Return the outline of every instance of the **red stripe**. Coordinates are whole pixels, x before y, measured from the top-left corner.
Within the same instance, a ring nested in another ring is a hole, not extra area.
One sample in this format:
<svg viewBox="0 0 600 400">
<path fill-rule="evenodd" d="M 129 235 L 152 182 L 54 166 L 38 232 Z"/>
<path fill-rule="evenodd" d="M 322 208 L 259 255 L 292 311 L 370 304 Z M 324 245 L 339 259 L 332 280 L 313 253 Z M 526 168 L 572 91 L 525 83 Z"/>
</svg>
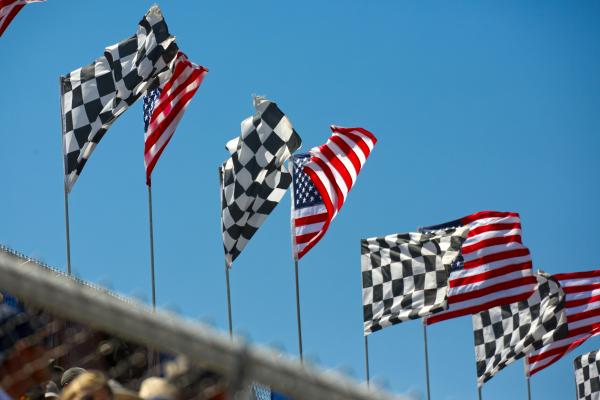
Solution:
<svg viewBox="0 0 600 400">
<path fill-rule="evenodd" d="M 596 308 L 597 309 L 593 309 L 575 314 L 571 314 L 567 316 L 568 322 L 569 324 L 573 322 L 584 320 L 592 317 L 599 316 L 600 316 L 600 309 Z"/>
<path fill-rule="evenodd" d="M 596 296 L 592 296 L 585 298 L 567 301 L 565 303 L 565 307 L 567 308 L 571 308 L 580 306 L 598 301 L 600 301 L 600 295 L 594 295 Z"/>
<path fill-rule="evenodd" d="M 342 134 L 347 137 L 353 141 L 360 149 L 363 153 L 363 154 L 366 160 L 370 154 L 370 149 L 362 137 L 351 132 L 345 132 L 347 133 Z"/>
<path fill-rule="evenodd" d="M 515 243 L 522 243 L 521 236 L 519 235 L 511 235 L 507 236 L 494 237 L 476 242 L 475 244 L 465 246 L 463 245 L 461 249 L 462 254 L 468 254 L 484 248 L 498 245 L 502 244 Z"/>
<path fill-rule="evenodd" d="M 319 235 L 321 231 L 316 231 L 318 232 L 313 232 L 301 235 L 296 236 L 296 238 L 295 240 L 297 244 L 303 244 L 308 242 L 314 238 L 318 235 Z"/>
<path fill-rule="evenodd" d="M 512 250 L 496 253 L 484 256 L 464 263 L 464 269 L 470 269 L 475 268 L 493 262 L 512 258 L 521 257 L 529 255 L 529 250 L 526 248 Z"/>
<path fill-rule="evenodd" d="M 352 178 L 350 174 L 341 160 L 340 161 L 339 155 L 336 155 L 326 144 L 319 147 L 321 152 L 329 161 L 342 178 L 343 179 L 347 189 L 347 193 L 352 188 L 353 182 Z"/>
<path fill-rule="evenodd" d="M 339 210 L 343 204 L 344 198 L 335 178 L 335 177 L 330 168 L 324 161 L 317 157 L 313 156 L 310 160 L 319 166 L 326 177 L 328 181 L 334 189 L 336 193 L 337 198 L 336 205 L 336 209 Z M 332 200 L 324 185 L 321 183 L 324 193 L 319 193 L 324 201 L 326 196 L 332 205 L 333 204 Z M 308 165 L 305 165 L 304 170 L 309 169 Z M 320 180 L 317 174 L 317 179 L 320 183 Z M 312 181 L 315 182 L 315 180 Z"/>
<path fill-rule="evenodd" d="M 323 184 L 317 175 L 315 171 L 305 166 L 303 170 L 310 178 L 316 189 L 321 196 L 327 211 L 327 218 L 325 222 L 318 235 L 311 240 L 297 255 L 299 260 L 315 245 L 316 245 L 327 231 L 333 215 L 333 206 L 331 200 L 327 194 L 326 190 Z"/>
<path fill-rule="evenodd" d="M 161 93 L 161 97 L 164 93 L 164 98 L 161 98 L 159 102 L 153 112 L 153 118 L 161 113 L 181 92 L 187 89 L 187 87 L 191 85 L 198 79 L 200 80 L 198 86 L 200 85 L 207 71 L 206 69 L 202 67 L 195 68 L 188 66 L 193 69 L 187 79 L 182 83 L 178 83 L 177 79 L 182 75 L 184 71 L 173 75 L 167 84 L 174 85 L 176 82 L 178 86 L 171 92 L 165 87 Z"/>
<path fill-rule="evenodd" d="M 469 315 L 489 309 L 493 307 L 525 300 L 532 294 L 530 293 L 522 293 L 522 294 L 501 298 L 485 303 L 460 309 L 447 311 L 439 314 L 435 314 L 426 318 L 426 322 L 428 325 L 450 319 L 462 316 Z"/>
<path fill-rule="evenodd" d="M 600 277 L 600 270 L 594 270 L 592 271 L 587 271 L 567 273 L 562 273 L 553 275 L 554 278 L 558 280 L 583 279 L 587 278 Z"/>
<path fill-rule="evenodd" d="M 369 131 L 363 128 L 355 127 L 357 128 L 348 128 L 333 126 L 331 126 L 331 130 L 334 132 L 346 133 L 350 133 L 353 131 L 358 131 L 371 139 L 371 140 L 375 145 L 377 142 L 377 138 Z"/>
<path fill-rule="evenodd" d="M 12 4 L 18 1 L 19 0 L 0 0 L 0 9 Z"/>
<path fill-rule="evenodd" d="M 596 283 L 592 284 L 585 285 L 571 286 L 562 286 L 564 292 L 567 293 L 576 293 L 590 291 L 600 289 L 600 283 Z"/>
<path fill-rule="evenodd" d="M 531 284 L 535 285 L 538 282 L 534 276 L 530 276 L 509 280 L 511 281 L 501 282 L 481 289 L 473 290 L 467 293 L 462 293 L 448 296 L 448 304 L 454 304 L 484 296 L 501 291 Z"/>
<path fill-rule="evenodd" d="M 172 122 L 187 105 L 196 92 L 198 87 L 182 95 L 174 106 L 173 105 L 172 99 L 183 91 L 195 81 L 200 78 L 199 86 L 202 80 L 202 71 L 198 71 L 190 75 L 189 79 L 183 84 L 177 87 L 172 96 L 165 98 L 160 98 L 156 108 L 153 112 L 151 119 L 151 124 L 157 120 L 162 110 L 164 110 L 168 106 L 172 106 L 164 118 L 160 123 L 145 140 L 145 152 L 147 152 L 159 139 L 161 137 Z"/>
<path fill-rule="evenodd" d="M 468 237 L 472 237 L 485 232 L 498 231 L 510 230 L 515 229 L 521 229 L 521 224 L 518 222 L 514 223 L 506 223 L 488 224 L 475 227 L 469 230 Z"/>
<path fill-rule="evenodd" d="M 0 20 L 0 36 L 3 36 L 2 35 L 10 23 L 18 13 L 24 6 L 25 5 L 17 5 L 12 8 L 12 9 L 5 17 Z"/>
<path fill-rule="evenodd" d="M 318 213 L 320 214 L 315 214 L 307 216 L 295 218 L 294 221 L 295 226 L 301 226 L 308 225 L 316 223 L 323 222 L 327 220 L 327 213 Z"/>
<path fill-rule="evenodd" d="M 491 218 L 511 217 L 515 217 L 519 218 L 519 214 L 515 212 L 509 212 L 487 211 L 482 211 L 475 213 L 465 217 L 461 218 L 461 222 L 464 224 L 468 224 L 480 219 Z"/>
<path fill-rule="evenodd" d="M 452 288 L 469 284 L 480 282 L 517 271 L 524 270 L 532 268 L 532 261 L 527 261 L 527 262 L 509 265 L 504 267 L 484 272 L 471 276 L 460 278 L 453 278 L 449 280 L 449 286 Z"/>
<path fill-rule="evenodd" d="M 577 328 L 569 328 L 568 338 L 569 337 L 573 337 L 587 333 L 591 335 L 593 332 L 599 330 L 600 326 L 600 323 L 592 323 L 594 324 L 587 325 Z M 569 320 L 569 317 L 566 318 Z"/>
<path fill-rule="evenodd" d="M 358 157 L 352 148 L 342 139 L 336 135 L 332 135 L 329 139 L 333 142 L 343 151 L 345 155 L 350 161 L 352 163 L 357 176 L 360 171 L 361 167 L 361 163 Z"/>
</svg>

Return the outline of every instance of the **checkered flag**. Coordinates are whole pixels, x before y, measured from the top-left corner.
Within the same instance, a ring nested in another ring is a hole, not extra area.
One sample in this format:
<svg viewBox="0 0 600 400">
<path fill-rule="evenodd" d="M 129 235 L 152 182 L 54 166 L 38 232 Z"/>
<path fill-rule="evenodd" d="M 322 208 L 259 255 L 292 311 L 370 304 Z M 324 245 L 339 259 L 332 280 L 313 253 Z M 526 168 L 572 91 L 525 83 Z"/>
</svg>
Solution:
<svg viewBox="0 0 600 400">
<path fill-rule="evenodd" d="M 478 384 L 480 386 L 509 364 L 548 344 L 566 337 L 568 332 L 565 309 L 565 294 L 556 280 L 543 272 L 538 272 L 536 278 L 538 283 L 534 292 L 527 300 L 496 307 L 472 316 L 474 336 Z"/>
<path fill-rule="evenodd" d="M 301 144 L 301 140 L 287 117 L 273 102 L 261 97 L 254 97 L 255 115 L 242 121 L 240 136 L 228 142 L 226 146 L 231 155 L 220 168 L 221 178 L 222 228 L 225 255 L 227 266 L 231 265 L 269 214 L 280 201 L 291 182 L 291 176 L 284 163 Z"/>
<path fill-rule="evenodd" d="M 574 360 L 576 387 L 577 385 L 577 400 L 600 400 L 600 353 L 597 349 L 596 351 L 581 355 Z"/>
<path fill-rule="evenodd" d="M 169 34 L 168 29 L 158 6 L 152 6 L 138 25 L 136 34 L 120 43 L 108 47 L 104 50 L 104 55 L 91 64 L 77 69 L 61 79 L 64 164 L 65 170 L 65 188 L 70 191 L 94 149 L 114 121 L 132 104 L 149 89 L 163 85 L 171 74 L 171 65 L 178 51 L 174 37 Z"/>
<path fill-rule="evenodd" d="M 362 291 L 365 335 L 410 319 L 417 319 L 445 309 L 447 302 L 448 280 L 451 265 L 459 254 L 460 249 L 468 234 L 468 228 L 461 227 L 437 232 L 397 234 L 361 240 L 361 263 L 363 287 Z"/>
</svg>

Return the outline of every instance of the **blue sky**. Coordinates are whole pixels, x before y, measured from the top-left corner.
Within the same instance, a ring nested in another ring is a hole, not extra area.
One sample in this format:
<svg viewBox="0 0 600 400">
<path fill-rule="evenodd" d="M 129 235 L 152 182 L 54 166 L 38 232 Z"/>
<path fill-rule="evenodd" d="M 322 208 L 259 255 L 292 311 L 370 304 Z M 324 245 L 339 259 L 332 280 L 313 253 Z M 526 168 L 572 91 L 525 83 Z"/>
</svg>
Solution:
<svg viewBox="0 0 600 400">
<path fill-rule="evenodd" d="M 528 1 L 329 1 L 272 1 L 160 1 L 169 28 L 190 59 L 210 70 L 153 174 L 153 189 L 158 303 L 191 318 L 206 321 L 225 332 L 227 324 L 217 167 L 226 157 L 225 142 L 240 133 L 239 122 L 253 113 L 251 94 L 265 95 L 279 104 L 303 139 L 303 151 L 320 144 L 329 136 L 328 125 L 363 126 L 380 139 L 347 200 L 325 237 L 299 264 L 305 356 L 325 368 L 337 368 L 360 380 L 364 378 L 359 238 L 409 231 L 486 209 L 520 212 L 522 218 L 524 243 L 531 249 L 535 267 L 554 273 L 598 268 L 600 101 L 600 2 Z M 25 7 L 0 39 L 1 128 L 0 167 L 3 189 L 0 199 L 0 242 L 59 267 L 65 267 L 65 249 L 58 77 L 101 56 L 104 47 L 130 36 L 152 1 L 98 1 L 50 0 Z M 94 153 L 70 195 L 73 269 L 80 277 L 149 301 L 150 293 L 147 205 L 144 170 L 142 105 L 139 101 L 115 122 Z M 297 354 L 294 280 L 290 238 L 288 193 L 237 260 L 231 273 L 234 328 L 249 340 Z M 428 329 L 433 399 L 476 399 L 474 354 L 471 322 L 469 317 L 440 323 Z M 425 395 L 422 326 L 416 321 L 385 329 L 370 337 L 371 371 L 375 381 L 391 391 Z M 600 347 L 597 337 L 532 379 L 533 398 L 571 399 L 574 388 L 571 360 L 577 355 Z M 484 399 L 527 398 L 522 362 L 516 362 L 484 386 Z"/>
</svg>

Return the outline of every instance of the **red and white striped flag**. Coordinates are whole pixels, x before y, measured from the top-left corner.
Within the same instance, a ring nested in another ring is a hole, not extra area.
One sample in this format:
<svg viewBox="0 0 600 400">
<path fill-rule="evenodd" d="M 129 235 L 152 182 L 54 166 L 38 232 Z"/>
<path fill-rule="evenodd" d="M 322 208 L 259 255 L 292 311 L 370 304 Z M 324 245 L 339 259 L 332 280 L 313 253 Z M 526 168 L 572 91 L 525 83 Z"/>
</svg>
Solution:
<svg viewBox="0 0 600 400">
<path fill-rule="evenodd" d="M 46 0 L 0 0 L 0 37 L 2 35 L 12 20 L 23 7 L 28 3 L 41 2 Z"/>
<path fill-rule="evenodd" d="M 525 300 L 532 294 L 536 284 L 536 279 L 533 273 L 530 252 L 522 243 L 520 217 L 518 213 L 510 212 L 482 211 L 454 221 L 421 229 L 422 232 L 453 227 L 469 226 L 469 234 L 461 249 L 461 255 L 452 267 L 449 277 L 448 310 L 427 317 L 427 323 L 431 324 L 456 317 L 478 313 L 493 307 Z"/>
<path fill-rule="evenodd" d="M 196 65 L 189 61 L 185 53 L 179 52 L 175 62 L 172 76 L 162 89 L 148 95 L 144 100 L 145 119 L 147 123 L 145 138 L 144 158 L 146 169 L 146 183 L 151 186 L 151 173 L 156 163 L 172 136 L 178 124 L 184 113 L 185 109 L 196 92 L 208 70 L 202 66 Z"/>
<path fill-rule="evenodd" d="M 293 157 L 294 168 L 293 179 L 294 203 L 292 213 L 292 219 L 294 238 L 294 254 L 297 259 L 301 258 L 323 237 L 331 222 L 340 210 L 360 171 L 374 147 L 377 140 L 372 133 L 362 128 L 346 128 L 331 126 L 332 135 L 324 145 L 311 149 L 309 155 L 298 155 Z"/>
<path fill-rule="evenodd" d="M 567 317 L 568 337 L 550 344 L 531 354 L 527 358 L 527 372 L 530 376 L 550 365 L 591 337 L 600 333 L 600 270 L 557 274 L 553 276 L 560 284 L 565 294 L 565 308 Z"/>
</svg>

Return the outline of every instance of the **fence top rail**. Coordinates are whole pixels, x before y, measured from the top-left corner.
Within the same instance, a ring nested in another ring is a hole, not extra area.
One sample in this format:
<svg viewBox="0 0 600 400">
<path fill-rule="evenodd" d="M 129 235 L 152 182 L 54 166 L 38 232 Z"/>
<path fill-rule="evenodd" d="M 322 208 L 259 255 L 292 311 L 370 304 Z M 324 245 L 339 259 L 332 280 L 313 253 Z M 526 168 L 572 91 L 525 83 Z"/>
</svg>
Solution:
<svg viewBox="0 0 600 400">
<path fill-rule="evenodd" d="M 248 344 L 239 338 L 232 339 L 210 327 L 161 310 L 153 312 L 151 308 L 137 301 L 126 298 L 67 275 L 62 272 L 0 245 L 0 290 L 18 297 L 23 301 L 59 316 L 133 341 L 161 351 L 186 355 L 193 363 L 219 373 L 232 382 L 260 382 L 295 399 L 328 400 L 408 400 L 407 397 L 391 395 L 375 388 L 369 388 L 333 371 L 328 371 L 308 365 L 264 347 Z"/>
</svg>

